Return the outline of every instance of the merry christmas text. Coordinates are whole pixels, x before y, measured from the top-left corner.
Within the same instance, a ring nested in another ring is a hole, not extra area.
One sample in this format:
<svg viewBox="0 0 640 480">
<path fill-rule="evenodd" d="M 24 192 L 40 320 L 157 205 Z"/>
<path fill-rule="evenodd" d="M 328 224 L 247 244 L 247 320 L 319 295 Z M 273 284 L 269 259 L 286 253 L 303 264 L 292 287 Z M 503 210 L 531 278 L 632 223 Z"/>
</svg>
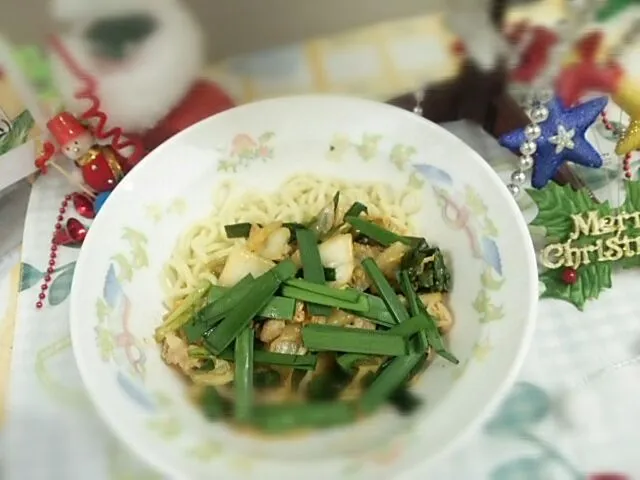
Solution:
<svg viewBox="0 0 640 480">
<path fill-rule="evenodd" d="M 622 212 L 612 215 L 601 216 L 598 211 L 590 211 L 586 213 L 571 215 L 573 230 L 566 241 L 562 243 L 549 244 L 542 250 L 542 264 L 547 268 L 554 269 L 562 267 L 568 267 L 576 269 L 582 265 L 587 265 L 593 262 L 611 262 L 640 255 L 640 236 L 631 236 L 624 234 L 629 228 L 640 232 L 640 212 L 634 212 L 630 213 Z M 573 243 L 583 236 L 593 237 L 594 242 L 588 245 Z"/>
</svg>

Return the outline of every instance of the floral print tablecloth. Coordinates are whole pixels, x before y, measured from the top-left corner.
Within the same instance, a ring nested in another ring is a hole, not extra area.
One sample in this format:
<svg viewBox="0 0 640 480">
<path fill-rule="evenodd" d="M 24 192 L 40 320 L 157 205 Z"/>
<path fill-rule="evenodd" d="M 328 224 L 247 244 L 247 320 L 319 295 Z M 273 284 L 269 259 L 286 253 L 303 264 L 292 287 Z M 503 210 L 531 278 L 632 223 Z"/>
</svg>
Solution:
<svg viewBox="0 0 640 480">
<path fill-rule="evenodd" d="M 640 273 L 631 270 L 614 276 L 614 287 L 579 313 L 572 305 L 550 300 L 541 301 L 538 326 L 533 345 L 516 385 L 485 426 L 460 447 L 435 464 L 406 473 L 404 478 L 526 480 L 604 479 L 603 473 L 619 472 L 630 478 L 640 478 L 640 457 L 637 453 L 640 418 L 640 367 L 632 360 L 640 351 L 640 311 L 636 309 L 632 292 Z M 60 199 L 70 189 L 64 180 L 52 175 L 36 181 L 30 203 L 22 248 L 21 269 L 15 267 L 20 255 L 14 249 L 2 265 L 3 280 L 0 284 L 0 336 L 0 380 L 10 378 L 9 389 L 0 387 L 6 402 L 5 424 L 0 437 L 0 476 L 10 480 L 145 479 L 160 478 L 133 458 L 105 428 L 85 396 L 73 359 L 68 327 L 68 298 L 78 250 L 63 247 L 44 311 L 34 309 L 39 284 L 48 265 L 48 242 Z M 350 42 L 347 34 L 334 42 L 330 39 L 314 41 L 314 47 L 294 46 L 257 57 L 237 59 L 209 69 L 211 74 L 245 90 L 235 92 L 238 99 L 244 100 L 290 92 L 329 90 L 381 98 L 404 91 L 420 75 L 409 67 L 404 75 L 400 64 L 392 73 L 385 69 L 339 77 L 342 83 L 328 84 L 314 81 L 313 73 L 323 61 L 318 49 L 325 48 L 325 55 L 344 48 L 356 56 L 364 41 L 373 52 L 380 48 L 381 37 L 390 42 L 407 33 L 412 40 L 396 41 L 397 51 L 406 56 L 404 65 L 416 65 L 415 55 L 430 45 L 432 63 L 427 68 L 434 78 L 453 65 L 446 53 L 447 38 L 433 18 L 422 18 L 357 32 Z M 505 179 L 510 174 L 513 158 L 478 130 L 460 123 L 448 127 L 488 158 Z M 590 185 L 602 196 L 621 201 L 620 166 L 611 160 L 602 170 L 585 172 Z M 272 69 L 261 71 L 270 55 L 305 75 L 285 77 Z M 611 152 L 612 140 L 600 124 L 591 132 L 592 140 L 601 151 Z M 524 196 L 520 205 L 530 218 L 532 205 Z M 247 478 L 264 478 L 264 472 L 247 471 Z M 474 354 L 480 358 L 487 353 L 488 346 L 479 346 Z M 625 120 L 612 106 L 608 118 Z M 10 377 L 8 371 L 11 342 L 13 346 Z M 243 82 L 236 82 L 238 72 L 243 72 Z M 323 74 L 323 82 L 334 77 Z"/>
</svg>

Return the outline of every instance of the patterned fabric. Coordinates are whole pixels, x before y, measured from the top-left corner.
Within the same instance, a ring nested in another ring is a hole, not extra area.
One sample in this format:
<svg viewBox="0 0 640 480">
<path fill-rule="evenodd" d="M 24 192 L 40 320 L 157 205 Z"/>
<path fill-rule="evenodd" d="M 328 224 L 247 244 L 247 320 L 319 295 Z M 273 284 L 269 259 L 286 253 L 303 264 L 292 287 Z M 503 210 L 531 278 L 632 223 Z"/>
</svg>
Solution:
<svg viewBox="0 0 640 480">
<path fill-rule="evenodd" d="M 612 478 L 617 471 L 631 478 L 640 478 L 640 459 L 636 452 L 640 414 L 631 393 L 639 375 L 635 365 L 606 370 L 637 353 L 640 329 L 635 306 L 628 294 L 637 283 L 637 271 L 616 274 L 613 287 L 579 314 L 570 304 L 549 300 L 540 303 L 539 323 L 534 342 L 516 386 L 482 429 L 444 459 L 407 473 L 404 478 L 456 480 L 478 479 L 503 480 L 548 480 Z M 69 479 L 146 479 L 159 478 L 135 461 L 98 420 L 84 393 L 74 362 L 68 328 L 68 299 L 78 250 L 63 247 L 45 310 L 38 312 L 34 308 L 39 282 L 47 265 L 48 239 L 60 200 L 70 187 L 61 179 L 48 175 L 34 185 L 24 236 L 17 316 L 3 310 L 6 305 L 16 305 L 14 292 L 18 287 L 17 251 L 0 270 L 0 361 L 0 393 L 6 393 L 7 412 L 0 451 L 1 478 L 38 480 Z M 438 79 L 457 67 L 447 51 L 450 40 L 435 18 L 425 17 L 375 27 L 340 36 L 227 61 L 207 71 L 241 101 L 288 93 L 330 91 L 384 98 L 403 92 L 427 78 Z M 514 166 L 513 158 L 478 130 L 460 123 L 448 127 L 488 159 L 505 180 Z M 619 166 L 606 163 L 602 170 L 585 172 L 590 185 L 598 194 L 615 202 L 621 201 Z M 614 144 L 600 124 L 593 130 L 590 137 L 600 151 L 611 152 Z M 537 17 L 549 22 L 555 17 L 549 6 L 556 7 L 563 2 L 549 0 L 545 8 L 537 7 Z M 15 325 L 9 389 L 5 388 L 9 363 L 5 342 Z M 532 218 L 531 203 L 525 196 L 519 201 L 526 216 Z M 611 120 L 624 120 L 616 110 L 608 112 Z M 260 472 L 247 472 L 247 478 L 263 478 Z M 613 401 L 623 414 L 615 415 Z M 614 372 L 617 380 L 606 382 Z M 357 71 L 350 66 L 354 64 L 362 65 Z"/>
</svg>

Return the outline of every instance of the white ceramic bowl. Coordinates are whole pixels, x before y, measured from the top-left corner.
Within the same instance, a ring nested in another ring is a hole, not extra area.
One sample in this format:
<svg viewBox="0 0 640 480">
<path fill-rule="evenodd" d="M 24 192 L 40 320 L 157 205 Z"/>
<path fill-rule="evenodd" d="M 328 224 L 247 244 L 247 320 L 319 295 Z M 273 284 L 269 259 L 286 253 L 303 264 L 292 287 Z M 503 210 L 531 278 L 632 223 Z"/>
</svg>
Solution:
<svg viewBox="0 0 640 480">
<path fill-rule="evenodd" d="M 147 462 L 172 478 L 296 478 L 302 474 L 306 479 L 389 478 L 438 455 L 486 417 L 514 380 L 532 336 L 538 295 L 535 257 L 525 222 L 506 188 L 485 161 L 465 144 L 433 123 L 391 106 L 358 99 L 329 96 L 302 96 L 269 100 L 242 106 L 198 123 L 158 148 L 117 187 L 90 229 L 76 266 L 71 298 L 71 329 L 74 351 L 81 376 L 98 411 L 115 433 Z M 444 249 L 451 256 L 454 286 L 450 301 L 457 322 L 450 336 L 450 349 L 462 362 L 457 367 L 438 359 L 419 381 L 415 391 L 426 400 L 426 407 L 414 417 L 402 419 L 389 410 L 344 429 L 269 441 L 236 433 L 223 424 L 208 424 L 186 400 L 180 380 L 161 360 L 151 336 L 163 313 L 160 273 L 179 235 L 192 223 L 212 210 L 214 188 L 230 176 L 248 188 L 273 188 L 292 174 L 306 172 L 360 181 L 384 181 L 396 187 L 413 189 L 422 195 L 423 206 L 419 216 L 420 232 Z"/>
</svg>

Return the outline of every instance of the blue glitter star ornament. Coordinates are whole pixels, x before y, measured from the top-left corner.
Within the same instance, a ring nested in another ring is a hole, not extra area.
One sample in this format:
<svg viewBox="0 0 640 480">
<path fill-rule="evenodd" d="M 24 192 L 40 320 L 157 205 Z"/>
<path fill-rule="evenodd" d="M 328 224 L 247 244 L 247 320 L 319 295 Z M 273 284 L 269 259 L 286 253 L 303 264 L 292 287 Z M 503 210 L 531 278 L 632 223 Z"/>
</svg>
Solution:
<svg viewBox="0 0 640 480">
<path fill-rule="evenodd" d="M 600 168 L 603 162 L 600 153 L 585 139 L 586 131 L 595 121 L 607 105 L 608 101 L 607 97 L 601 97 L 588 101 L 573 108 L 565 108 L 557 96 L 546 105 L 549 112 L 547 119 L 537 124 L 540 128 L 538 137 L 534 139 L 528 138 L 524 129 L 515 130 L 504 135 L 499 138 L 499 143 L 516 154 L 521 154 L 521 146 L 528 141 L 536 142 L 536 151 L 533 155 L 534 161 L 531 185 L 537 189 L 543 188 L 552 178 L 563 163 L 567 161 L 592 168 Z"/>
</svg>

